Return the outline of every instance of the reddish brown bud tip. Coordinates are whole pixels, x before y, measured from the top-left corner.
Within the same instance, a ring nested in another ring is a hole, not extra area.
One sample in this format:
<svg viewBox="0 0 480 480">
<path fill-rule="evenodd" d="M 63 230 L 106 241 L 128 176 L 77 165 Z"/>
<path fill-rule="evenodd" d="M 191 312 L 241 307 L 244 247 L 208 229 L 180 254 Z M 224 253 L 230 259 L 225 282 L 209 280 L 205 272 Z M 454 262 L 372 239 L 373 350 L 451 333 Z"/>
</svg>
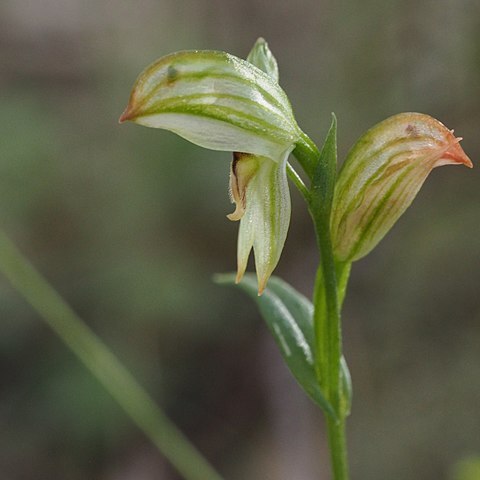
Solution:
<svg viewBox="0 0 480 480">
<path fill-rule="evenodd" d="M 455 163 L 459 164 L 463 164 L 469 168 L 473 168 L 473 164 L 471 160 L 465 153 L 459 144 L 463 137 L 457 137 L 451 147 L 443 154 L 443 159 L 450 160 Z"/>
<path fill-rule="evenodd" d="M 118 121 L 121 124 L 125 122 L 134 118 L 133 109 L 132 109 L 130 104 L 129 104 L 124 111 L 120 117 Z"/>
</svg>

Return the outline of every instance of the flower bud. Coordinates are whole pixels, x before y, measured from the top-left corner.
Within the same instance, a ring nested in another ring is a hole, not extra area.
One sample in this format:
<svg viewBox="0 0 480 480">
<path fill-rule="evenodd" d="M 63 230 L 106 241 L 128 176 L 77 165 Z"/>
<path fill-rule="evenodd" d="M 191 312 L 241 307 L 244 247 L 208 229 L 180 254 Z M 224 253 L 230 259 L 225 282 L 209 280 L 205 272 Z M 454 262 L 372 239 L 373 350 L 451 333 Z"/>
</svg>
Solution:
<svg viewBox="0 0 480 480">
<path fill-rule="evenodd" d="M 403 113 L 391 117 L 375 126 L 359 139 L 347 156 L 336 183 L 331 224 L 332 239 L 335 256 L 342 261 L 352 261 L 360 259 L 371 251 L 390 229 L 411 203 L 431 170 L 438 166 L 449 164 L 462 164 L 472 168 L 472 163 L 458 143 L 462 138 L 456 138 L 450 130 L 437 120 L 427 115 L 416 113 Z"/>
</svg>

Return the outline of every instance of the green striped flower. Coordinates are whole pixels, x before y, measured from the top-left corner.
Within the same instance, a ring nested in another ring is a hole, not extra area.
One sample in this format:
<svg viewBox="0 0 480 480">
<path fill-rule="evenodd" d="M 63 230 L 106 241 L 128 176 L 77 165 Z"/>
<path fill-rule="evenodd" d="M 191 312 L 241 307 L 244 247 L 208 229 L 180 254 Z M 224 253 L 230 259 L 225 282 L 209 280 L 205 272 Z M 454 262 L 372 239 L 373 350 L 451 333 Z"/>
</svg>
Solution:
<svg viewBox="0 0 480 480">
<path fill-rule="evenodd" d="M 290 219 L 290 200 L 286 175 L 286 161 L 301 133 L 286 95 L 277 83 L 278 73 L 267 70 L 277 65 L 265 42 L 259 39 L 249 57 L 250 61 L 257 63 L 258 67 L 249 62 L 221 51 L 183 51 L 163 57 L 148 67 L 138 78 L 133 88 L 128 105 L 119 122 L 129 120 L 145 126 L 169 130 L 198 145 L 208 149 L 235 152 L 231 170 L 230 185 L 231 196 L 236 205 L 236 211 L 228 216 L 231 220 L 241 220 L 238 244 L 238 282 L 245 271 L 250 252 L 253 246 L 260 294 L 278 261 L 285 241 Z"/>
<path fill-rule="evenodd" d="M 448 164 L 462 164 L 472 168 L 472 163 L 458 143 L 462 138 L 456 138 L 450 130 L 437 120 L 427 115 L 416 113 L 403 113 L 391 117 L 376 125 L 360 138 L 349 153 L 339 175 L 335 189 L 331 228 L 334 251 L 338 260 L 345 261 L 358 260 L 370 252 L 390 229 L 411 203 L 425 180 L 433 168 Z"/>
</svg>

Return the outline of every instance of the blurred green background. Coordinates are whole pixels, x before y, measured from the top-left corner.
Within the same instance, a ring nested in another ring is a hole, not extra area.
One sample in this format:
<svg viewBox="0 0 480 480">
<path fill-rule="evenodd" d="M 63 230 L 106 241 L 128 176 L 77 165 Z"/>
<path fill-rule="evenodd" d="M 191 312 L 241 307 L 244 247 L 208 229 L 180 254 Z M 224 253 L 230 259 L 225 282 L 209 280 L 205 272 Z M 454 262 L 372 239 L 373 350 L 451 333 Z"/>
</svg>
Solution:
<svg viewBox="0 0 480 480">
<path fill-rule="evenodd" d="M 352 478 L 374 480 L 479 480 L 478 469 L 464 466 L 480 452 L 480 193 L 478 189 L 480 148 L 480 3 L 476 0 L 257 1 L 253 0 L 1 0 L 0 7 L 0 225 L 84 319 L 102 337 L 195 444 L 228 480 L 308 480 L 329 478 L 324 426 L 321 415 L 292 381 L 253 304 L 239 292 L 212 284 L 212 273 L 234 270 L 237 227 L 224 217 L 233 210 L 227 191 L 230 154 L 199 149 L 167 132 L 116 123 L 138 73 L 155 58 L 179 49 L 220 49 L 245 57 L 258 35 L 266 37 L 280 64 L 281 84 L 290 96 L 300 126 L 320 143 L 334 110 L 338 116 L 340 159 L 363 131 L 387 116 L 403 111 L 420 111 L 436 117 L 464 138 L 462 145 L 477 167 L 473 169 L 447 167 L 434 171 L 411 208 L 372 255 L 355 264 L 344 312 L 345 353 L 353 375 L 354 403 L 348 431 Z M 17 293 L 0 276 L 0 479 L 124 480 L 178 479 L 177 474 Z M 311 293 L 317 256 L 310 221 L 297 192 L 293 192 L 293 216 L 289 237 L 277 273 L 306 294 Z"/>
</svg>

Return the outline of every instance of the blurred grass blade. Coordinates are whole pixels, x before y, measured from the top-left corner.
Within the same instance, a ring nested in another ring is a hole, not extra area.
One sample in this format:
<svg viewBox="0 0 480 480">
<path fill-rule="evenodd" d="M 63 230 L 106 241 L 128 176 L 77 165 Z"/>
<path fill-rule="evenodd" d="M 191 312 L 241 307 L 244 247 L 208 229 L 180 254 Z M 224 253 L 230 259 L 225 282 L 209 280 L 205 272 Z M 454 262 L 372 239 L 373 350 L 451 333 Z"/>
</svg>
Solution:
<svg viewBox="0 0 480 480">
<path fill-rule="evenodd" d="M 219 476 L 190 442 L 166 416 L 153 400 L 106 346 L 72 310 L 52 287 L 19 251 L 4 234 L 0 231 L 0 270 L 19 293 L 23 296 L 112 396 L 135 423 L 150 439 L 186 480 L 222 480 Z"/>
<path fill-rule="evenodd" d="M 257 304 L 263 317 L 277 344 L 286 363 L 297 381 L 314 402 L 322 408 L 326 414 L 332 418 L 336 418 L 333 408 L 323 395 L 317 381 L 314 364 L 314 356 L 312 347 L 313 327 L 305 314 L 309 310 L 304 297 L 299 294 L 285 283 L 275 277 L 271 277 L 272 288 L 270 283 L 260 297 L 257 293 L 257 283 L 255 277 L 251 274 L 246 274 L 238 286 L 248 294 Z M 215 276 L 215 281 L 220 284 L 235 285 L 235 274 L 224 274 Z M 287 291 L 286 295 L 277 294 Z"/>
</svg>

